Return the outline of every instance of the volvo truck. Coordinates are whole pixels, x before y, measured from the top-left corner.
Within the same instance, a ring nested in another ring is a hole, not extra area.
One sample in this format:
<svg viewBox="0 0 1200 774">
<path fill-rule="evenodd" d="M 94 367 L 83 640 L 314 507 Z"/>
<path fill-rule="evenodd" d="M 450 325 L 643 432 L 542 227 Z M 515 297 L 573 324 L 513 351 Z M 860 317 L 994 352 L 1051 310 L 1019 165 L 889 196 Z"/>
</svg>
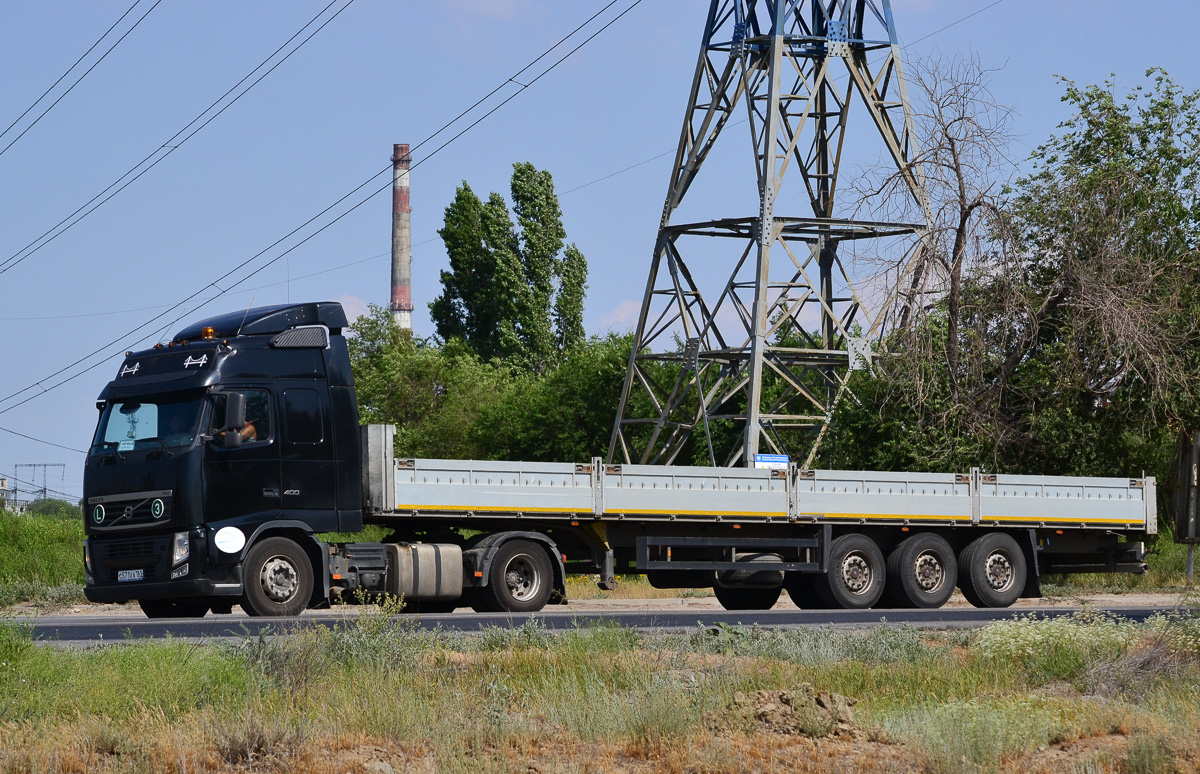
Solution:
<svg viewBox="0 0 1200 774">
<path fill-rule="evenodd" d="M 613 588 L 619 574 L 643 574 L 658 588 L 710 588 L 727 610 L 769 609 L 785 591 L 800 608 L 939 607 L 958 589 L 976 606 L 1005 607 L 1023 596 L 1039 596 L 1039 578 L 1048 573 L 1146 571 L 1144 538 L 1158 532 L 1154 478 L 1087 478 L 988 474 L 975 469 L 951 473 L 810 470 L 782 460 L 761 469 L 607 464 L 599 458 L 560 463 L 417 459 L 394 455 L 394 427 L 360 424 L 346 339 L 347 318 L 338 303 L 320 302 L 253 308 L 196 322 L 154 348 L 128 353 L 96 402 L 100 418 L 85 462 L 85 596 L 96 602 L 137 602 L 149 617 L 228 613 L 237 604 L 253 616 L 295 616 L 308 608 L 388 594 L 402 598 L 409 610 L 439 612 L 466 606 L 483 611 L 529 612 L 566 600 L 566 578 L 574 573 L 596 576 L 601 588 Z M 391 529 L 383 542 L 330 542 L 328 533 L 355 533 L 369 523 Z"/>
</svg>

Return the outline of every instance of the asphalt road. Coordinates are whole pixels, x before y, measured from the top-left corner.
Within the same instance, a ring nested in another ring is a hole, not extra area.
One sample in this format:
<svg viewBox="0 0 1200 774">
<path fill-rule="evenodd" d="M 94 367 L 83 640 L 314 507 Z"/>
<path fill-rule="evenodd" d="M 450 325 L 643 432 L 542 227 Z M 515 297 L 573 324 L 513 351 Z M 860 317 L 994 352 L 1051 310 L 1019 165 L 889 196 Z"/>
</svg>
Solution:
<svg viewBox="0 0 1200 774">
<path fill-rule="evenodd" d="M 741 612 L 714 610 L 627 611 L 587 612 L 549 608 L 535 614 L 475 613 L 465 609 L 449 614 L 398 615 L 424 628 L 469 632 L 491 627 L 517 627 L 534 617 L 547 630 L 560 630 L 599 622 L 614 623 L 644 631 L 677 631 L 720 624 L 785 628 L 866 628 L 882 624 L 944 629 L 982 626 L 990 622 L 1033 614 L 1053 617 L 1073 614 L 1078 607 L 1024 607 L 1016 609 L 945 608 L 934 610 L 878 609 L 859 611 L 780 610 Z M 241 614 L 209 615 L 201 619 L 148 619 L 140 615 L 76 615 L 17 618 L 32 627 L 34 638 L 42 643 L 79 646 L 167 637 L 209 640 L 226 640 L 265 635 L 282 635 L 302 628 L 346 622 L 353 625 L 357 614 L 340 610 L 310 611 L 297 619 L 253 618 Z M 1113 609 L 1111 613 L 1137 621 L 1176 608 L 1164 606 Z"/>
</svg>

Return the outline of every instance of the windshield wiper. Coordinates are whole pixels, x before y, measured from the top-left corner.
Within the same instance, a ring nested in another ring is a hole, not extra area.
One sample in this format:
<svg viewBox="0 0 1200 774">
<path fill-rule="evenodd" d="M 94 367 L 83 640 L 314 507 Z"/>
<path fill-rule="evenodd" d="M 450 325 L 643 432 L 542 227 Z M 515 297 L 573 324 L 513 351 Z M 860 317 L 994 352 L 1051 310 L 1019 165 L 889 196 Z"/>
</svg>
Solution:
<svg viewBox="0 0 1200 774">
<path fill-rule="evenodd" d="M 139 439 L 137 440 L 152 441 L 156 441 L 161 445 L 165 453 L 168 458 L 173 457 L 174 455 L 170 448 L 161 437 L 155 436 L 154 437 L 150 437 Z"/>
</svg>

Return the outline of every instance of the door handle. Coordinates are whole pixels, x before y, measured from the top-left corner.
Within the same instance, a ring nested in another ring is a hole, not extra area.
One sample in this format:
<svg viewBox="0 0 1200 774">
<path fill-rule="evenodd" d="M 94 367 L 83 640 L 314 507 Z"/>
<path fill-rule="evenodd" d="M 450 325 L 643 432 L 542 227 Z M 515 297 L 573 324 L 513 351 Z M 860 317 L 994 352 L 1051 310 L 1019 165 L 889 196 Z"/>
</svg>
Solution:
<svg viewBox="0 0 1200 774">
<path fill-rule="evenodd" d="M 279 498 L 279 490 L 275 488 L 263 488 L 263 496 L 269 498 Z"/>
</svg>

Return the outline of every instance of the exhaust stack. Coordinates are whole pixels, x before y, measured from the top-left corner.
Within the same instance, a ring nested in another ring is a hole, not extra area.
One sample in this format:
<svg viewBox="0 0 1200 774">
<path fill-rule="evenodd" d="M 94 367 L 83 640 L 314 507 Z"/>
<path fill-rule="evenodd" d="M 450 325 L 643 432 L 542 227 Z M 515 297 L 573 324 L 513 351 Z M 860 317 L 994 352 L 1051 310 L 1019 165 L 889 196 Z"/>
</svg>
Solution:
<svg viewBox="0 0 1200 774">
<path fill-rule="evenodd" d="M 393 187 L 391 301 L 390 307 L 396 322 L 401 329 L 411 331 L 413 305 L 411 295 L 411 216 L 409 183 L 410 165 L 409 144 L 395 144 L 393 156 Z"/>
</svg>

